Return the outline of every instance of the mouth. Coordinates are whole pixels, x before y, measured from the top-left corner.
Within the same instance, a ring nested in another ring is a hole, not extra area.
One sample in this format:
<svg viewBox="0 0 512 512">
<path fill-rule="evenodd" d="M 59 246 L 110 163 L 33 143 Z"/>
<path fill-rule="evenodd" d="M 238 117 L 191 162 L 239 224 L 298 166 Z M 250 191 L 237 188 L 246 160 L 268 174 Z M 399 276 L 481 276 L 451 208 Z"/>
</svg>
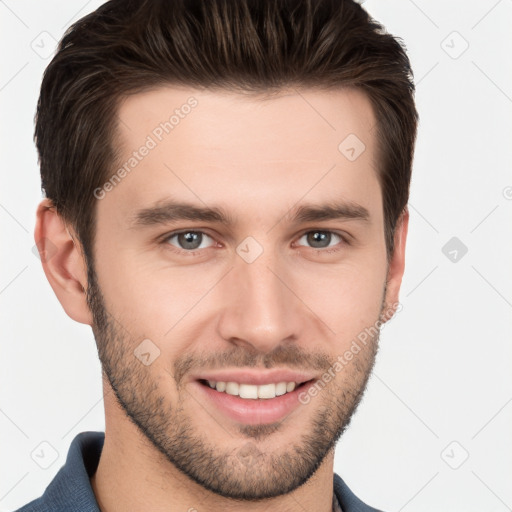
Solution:
<svg viewBox="0 0 512 512">
<path fill-rule="evenodd" d="M 255 383 L 259 378 L 241 378 L 237 380 L 214 380 L 210 378 L 202 378 L 196 379 L 191 382 L 198 396 L 200 404 L 210 410 L 210 415 L 234 421 L 238 424 L 251 425 L 260 425 L 281 422 L 293 413 L 298 412 L 304 405 L 299 399 L 300 395 L 305 392 L 316 382 L 315 378 L 304 379 L 296 375 L 296 380 L 281 380 L 282 376 L 274 380 L 266 378 L 266 382 Z M 246 382 L 250 379 L 254 382 Z"/>
<path fill-rule="evenodd" d="M 285 381 L 257 385 L 248 383 L 229 381 L 218 381 L 203 379 L 197 381 L 204 386 L 206 386 L 220 393 L 224 393 L 233 396 L 237 396 L 243 399 L 256 400 L 260 399 L 265 400 L 271 399 L 288 394 L 300 389 L 315 379 L 311 379 L 303 382 Z"/>
</svg>

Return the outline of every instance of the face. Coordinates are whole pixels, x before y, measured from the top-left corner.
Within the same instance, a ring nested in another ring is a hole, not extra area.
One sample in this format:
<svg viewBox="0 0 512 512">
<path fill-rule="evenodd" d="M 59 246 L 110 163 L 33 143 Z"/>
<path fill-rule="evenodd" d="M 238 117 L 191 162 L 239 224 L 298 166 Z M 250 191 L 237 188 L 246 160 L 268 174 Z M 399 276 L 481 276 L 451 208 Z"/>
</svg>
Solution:
<svg viewBox="0 0 512 512">
<path fill-rule="evenodd" d="M 104 372 L 124 411 L 169 462 L 205 488 L 226 497 L 254 500 L 286 494 L 309 480 L 345 429 L 363 393 L 378 348 L 375 327 L 385 308 L 397 298 L 389 291 L 381 191 L 376 173 L 375 119 L 368 99 L 355 90 L 289 92 L 270 98 L 172 88 L 162 88 L 131 96 L 120 105 L 118 135 L 119 157 L 117 178 L 98 191 L 94 273 L 88 297 L 95 323 L 93 327 Z M 349 361 L 344 355 L 366 329 L 374 330 Z"/>
</svg>

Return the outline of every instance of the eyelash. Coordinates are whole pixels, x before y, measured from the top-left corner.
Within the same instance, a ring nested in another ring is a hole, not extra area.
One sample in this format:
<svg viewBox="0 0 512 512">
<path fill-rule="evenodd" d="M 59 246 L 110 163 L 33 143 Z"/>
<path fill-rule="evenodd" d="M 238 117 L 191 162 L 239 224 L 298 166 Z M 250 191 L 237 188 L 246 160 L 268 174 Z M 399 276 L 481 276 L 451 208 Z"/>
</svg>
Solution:
<svg viewBox="0 0 512 512">
<path fill-rule="evenodd" d="M 189 250 L 181 249 L 169 243 L 169 240 L 181 234 L 189 232 L 205 235 L 215 241 L 213 237 L 204 231 L 197 229 L 186 229 L 166 234 L 161 241 L 162 244 L 179 255 L 196 256 L 203 251 L 214 248 L 213 247 L 209 247 L 201 249 Z M 338 236 L 341 240 L 337 245 L 332 248 L 323 248 L 305 247 L 313 250 L 317 253 L 328 254 L 332 254 L 341 250 L 344 245 L 350 245 L 347 237 L 338 232 L 326 229 L 309 229 L 301 234 L 298 238 L 298 240 L 308 234 L 317 232 L 324 233 L 329 233 L 332 235 Z"/>
</svg>

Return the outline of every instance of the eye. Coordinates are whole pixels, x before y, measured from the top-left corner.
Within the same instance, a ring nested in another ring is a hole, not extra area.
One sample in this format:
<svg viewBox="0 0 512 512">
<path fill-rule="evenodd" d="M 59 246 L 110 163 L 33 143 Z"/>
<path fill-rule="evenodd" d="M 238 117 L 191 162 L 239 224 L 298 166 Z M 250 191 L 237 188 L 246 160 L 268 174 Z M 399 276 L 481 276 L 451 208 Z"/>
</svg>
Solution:
<svg viewBox="0 0 512 512">
<path fill-rule="evenodd" d="M 299 244 L 302 245 L 300 242 L 305 239 L 305 242 L 310 245 L 310 247 L 317 249 L 323 249 L 331 247 L 334 247 L 341 242 L 345 241 L 342 236 L 330 231 L 317 230 L 313 230 L 306 233 L 299 239 Z M 331 245 L 332 241 L 335 244 Z"/>
<path fill-rule="evenodd" d="M 212 237 L 201 231 L 186 230 L 181 232 L 175 233 L 167 237 L 164 242 L 184 251 L 192 251 L 209 247 L 208 240 L 213 241 Z"/>
</svg>

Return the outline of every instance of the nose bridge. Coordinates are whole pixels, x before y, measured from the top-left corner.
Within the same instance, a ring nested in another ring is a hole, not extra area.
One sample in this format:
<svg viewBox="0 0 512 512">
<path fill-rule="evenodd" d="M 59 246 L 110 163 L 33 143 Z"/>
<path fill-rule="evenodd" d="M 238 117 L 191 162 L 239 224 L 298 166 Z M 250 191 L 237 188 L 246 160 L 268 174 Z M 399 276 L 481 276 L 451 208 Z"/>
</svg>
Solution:
<svg viewBox="0 0 512 512">
<path fill-rule="evenodd" d="M 245 258 L 244 253 L 236 256 L 233 269 L 226 283 L 225 295 L 226 299 L 219 324 L 220 333 L 223 338 L 232 342 L 249 344 L 259 351 L 266 352 L 270 351 L 286 340 L 297 337 L 300 319 L 300 313 L 297 302 L 292 293 L 285 284 L 287 280 L 287 273 L 277 251 L 266 247 L 255 259 Z M 241 249 L 247 248 L 242 242 Z M 249 246 L 249 251 L 255 249 Z"/>
</svg>

